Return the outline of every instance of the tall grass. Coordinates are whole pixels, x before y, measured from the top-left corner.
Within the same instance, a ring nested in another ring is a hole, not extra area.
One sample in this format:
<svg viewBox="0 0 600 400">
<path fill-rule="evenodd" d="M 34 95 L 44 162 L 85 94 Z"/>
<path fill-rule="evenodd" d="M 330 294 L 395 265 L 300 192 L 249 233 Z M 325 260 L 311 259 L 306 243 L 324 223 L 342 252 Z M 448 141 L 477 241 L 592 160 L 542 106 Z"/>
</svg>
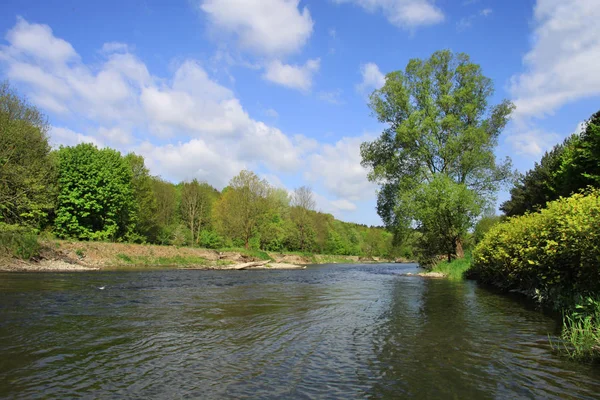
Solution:
<svg viewBox="0 0 600 400">
<path fill-rule="evenodd" d="M 561 335 L 562 343 L 555 345 L 553 342 L 553 347 L 559 351 L 565 354 L 572 359 L 587 362 L 596 362 L 600 361 L 600 300 L 588 297 L 580 299 L 572 311 L 565 312 L 563 319 L 563 327 Z"/>
<path fill-rule="evenodd" d="M 471 264 L 471 253 L 466 253 L 464 258 L 455 259 L 451 262 L 443 261 L 439 263 L 432 268 L 432 272 L 442 273 L 452 280 L 461 280 L 465 279 L 465 272 L 470 268 Z"/>
</svg>

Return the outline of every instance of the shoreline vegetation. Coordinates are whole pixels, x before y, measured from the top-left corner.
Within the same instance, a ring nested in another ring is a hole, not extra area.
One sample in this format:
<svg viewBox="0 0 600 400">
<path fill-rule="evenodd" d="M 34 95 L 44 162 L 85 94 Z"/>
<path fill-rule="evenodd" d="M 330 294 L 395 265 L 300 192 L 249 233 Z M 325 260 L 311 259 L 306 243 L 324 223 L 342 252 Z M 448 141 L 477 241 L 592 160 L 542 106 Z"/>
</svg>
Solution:
<svg viewBox="0 0 600 400">
<path fill-rule="evenodd" d="M 398 262 L 412 262 L 405 258 L 389 259 L 377 257 L 369 257 L 315 254 L 294 252 L 268 252 L 241 248 L 211 249 L 143 244 L 97 242 L 39 239 L 36 255 L 27 260 L 16 257 L 8 257 L 0 258 L 0 272 L 65 272 L 110 270 L 127 268 L 132 269 L 172 268 L 183 269 L 218 270 L 251 269 L 299 269 L 313 264 L 354 263 Z"/>
</svg>

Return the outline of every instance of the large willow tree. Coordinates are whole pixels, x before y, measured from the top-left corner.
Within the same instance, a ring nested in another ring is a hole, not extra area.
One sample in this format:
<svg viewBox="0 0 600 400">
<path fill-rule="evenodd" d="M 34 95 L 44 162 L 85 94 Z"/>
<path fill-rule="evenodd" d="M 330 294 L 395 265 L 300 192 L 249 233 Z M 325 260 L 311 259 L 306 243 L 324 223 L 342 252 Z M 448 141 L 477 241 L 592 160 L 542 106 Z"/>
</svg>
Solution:
<svg viewBox="0 0 600 400">
<path fill-rule="evenodd" d="M 403 229 L 416 224 L 423 237 L 422 250 L 429 254 L 447 254 L 450 259 L 460 248 L 462 239 L 472 221 L 493 198 L 499 184 L 510 176 L 510 159 L 498 164 L 494 152 L 499 137 L 514 107 L 508 100 L 493 106 L 488 103 L 494 92 L 492 81 L 483 75 L 480 66 L 472 62 L 467 54 L 455 54 L 445 50 L 436 52 L 427 60 L 411 59 L 404 71 L 387 73 L 385 86 L 370 95 L 370 106 L 378 120 L 386 126 L 379 139 L 361 144 L 362 164 L 370 170 L 369 179 L 380 184 L 376 209 L 387 227 L 401 234 Z M 435 188 L 428 187 L 433 183 Z"/>
</svg>

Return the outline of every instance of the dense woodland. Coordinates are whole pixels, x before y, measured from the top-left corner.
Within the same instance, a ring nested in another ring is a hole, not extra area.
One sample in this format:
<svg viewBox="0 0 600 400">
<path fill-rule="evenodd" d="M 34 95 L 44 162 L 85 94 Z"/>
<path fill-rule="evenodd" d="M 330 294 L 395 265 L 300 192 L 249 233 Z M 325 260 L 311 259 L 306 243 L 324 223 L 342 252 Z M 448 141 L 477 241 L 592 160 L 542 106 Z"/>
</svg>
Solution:
<svg viewBox="0 0 600 400">
<path fill-rule="evenodd" d="M 329 214 L 318 212 L 310 187 L 300 187 L 290 194 L 284 189 L 274 187 L 251 171 L 241 171 L 221 192 L 207 183 L 194 180 L 175 184 L 151 175 L 144 163 L 143 157 L 132 153 L 123 155 L 116 150 L 85 144 L 53 150 L 48 143 L 48 124 L 45 116 L 11 89 L 8 83 L 0 85 L 0 227 L 4 232 L 25 229 L 49 233 L 57 237 L 85 240 L 118 241 L 213 248 L 243 247 L 271 251 L 293 251 L 342 255 L 387 256 L 411 256 L 409 249 L 402 254 L 392 244 L 392 234 L 383 229 L 339 221 Z"/>
</svg>

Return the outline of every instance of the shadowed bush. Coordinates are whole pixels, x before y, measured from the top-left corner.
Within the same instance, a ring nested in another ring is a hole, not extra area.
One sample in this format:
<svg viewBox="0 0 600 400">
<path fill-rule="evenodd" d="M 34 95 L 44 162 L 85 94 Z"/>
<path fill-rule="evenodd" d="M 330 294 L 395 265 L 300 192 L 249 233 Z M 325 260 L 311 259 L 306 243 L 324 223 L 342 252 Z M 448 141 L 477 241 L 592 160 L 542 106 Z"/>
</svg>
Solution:
<svg viewBox="0 0 600 400">
<path fill-rule="evenodd" d="M 22 226 L 5 224 L 0 223 L 0 255 L 7 257 L 15 257 L 21 259 L 28 260 L 39 255 L 40 247 L 37 236 L 31 229 Z"/>
</svg>

